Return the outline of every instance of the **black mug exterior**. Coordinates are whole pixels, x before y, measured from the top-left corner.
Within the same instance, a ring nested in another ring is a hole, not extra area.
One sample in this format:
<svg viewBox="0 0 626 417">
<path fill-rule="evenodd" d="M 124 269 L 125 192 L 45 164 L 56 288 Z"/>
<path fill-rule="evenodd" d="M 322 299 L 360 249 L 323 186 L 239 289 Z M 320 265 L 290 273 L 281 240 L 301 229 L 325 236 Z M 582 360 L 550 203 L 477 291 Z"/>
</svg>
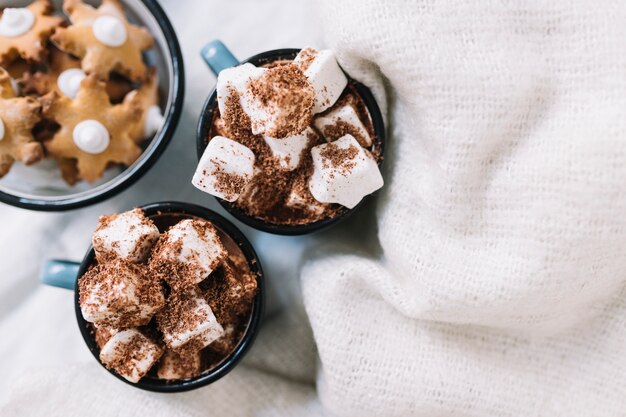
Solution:
<svg viewBox="0 0 626 417">
<path fill-rule="evenodd" d="M 145 378 L 136 383 L 129 382 L 114 371 L 107 369 L 114 376 L 124 382 L 141 389 L 158 392 L 171 393 L 187 391 L 207 385 L 214 382 L 228 373 L 235 367 L 248 351 L 256 338 L 264 308 L 265 286 L 264 277 L 260 261 L 251 244 L 239 229 L 220 215 L 206 208 L 192 204 L 179 202 L 160 202 L 140 206 L 147 217 L 162 214 L 188 215 L 205 219 L 213 223 L 237 243 L 247 260 L 251 270 L 257 277 L 257 291 L 250 316 L 250 320 L 242 338 L 235 350 L 219 365 L 197 377 L 186 380 L 172 381 Z M 75 312 L 79 328 L 85 342 L 90 351 L 99 363 L 104 367 L 99 358 L 100 349 L 97 344 L 91 328 L 91 324 L 84 320 L 80 307 L 78 285 L 76 285 L 75 294 Z M 80 265 L 76 280 L 83 276 L 95 260 L 95 253 L 91 245 Z"/>
<path fill-rule="evenodd" d="M 298 225 L 283 225 L 270 223 L 249 215 L 229 202 L 216 197 L 215 198 L 227 211 L 241 222 L 258 230 L 274 234 L 291 236 L 308 234 L 325 229 L 336 224 L 345 219 L 362 205 L 372 194 L 363 199 L 354 209 L 348 209 L 334 217 L 313 222 L 308 224 Z M 352 79 L 346 74 L 351 84 L 363 100 L 371 116 L 375 136 L 374 143 L 380 155 L 378 166 L 382 165 L 385 147 L 386 135 L 383 118 L 379 107 L 371 91 L 365 86 Z M 208 136 L 212 125 L 213 113 L 217 106 L 217 92 L 215 87 L 204 103 L 198 125 L 196 143 L 198 160 L 200 160 L 208 143 Z M 293 60 L 301 49 L 288 48 L 268 51 L 253 56 L 240 63 L 251 63 L 256 66 L 264 65 L 279 60 Z"/>
<path fill-rule="evenodd" d="M 75 209 L 91 205 L 112 197 L 128 188 L 138 180 L 150 169 L 163 153 L 172 139 L 182 111 L 185 90 L 184 67 L 182 54 L 175 31 L 165 12 L 156 0 L 141 0 L 156 20 L 164 35 L 171 54 L 173 71 L 171 83 L 172 99 L 169 112 L 166 116 L 160 134 L 153 139 L 157 144 L 150 150 L 150 154 L 127 175 L 121 182 L 102 185 L 98 191 L 87 196 L 80 195 L 52 201 L 42 199 L 21 197 L 0 190 L 0 201 L 17 207 L 39 211 L 61 211 Z M 123 171 L 118 175 L 124 175 Z"/>
</svg>

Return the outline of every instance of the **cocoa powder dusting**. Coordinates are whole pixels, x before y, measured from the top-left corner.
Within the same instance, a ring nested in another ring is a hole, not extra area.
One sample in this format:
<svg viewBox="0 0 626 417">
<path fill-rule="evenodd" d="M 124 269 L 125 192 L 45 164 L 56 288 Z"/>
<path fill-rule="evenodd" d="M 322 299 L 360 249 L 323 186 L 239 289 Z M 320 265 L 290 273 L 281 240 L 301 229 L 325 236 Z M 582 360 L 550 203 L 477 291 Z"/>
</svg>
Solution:
<svg viewBox="0 0 626 417">
<path fill-rule="evenodd" d="M 321 203 L 314 199 L 309 190 L 308 183 L 313 171 L 311 152 L 312 147 L 326 142 L 323 137 L 328 132 L 319 132 L 311 125 L 314 133 L 310 135 L 308 145 L 301 155 L 300 164 L 294 171 L 285 171 L 280 168 L 278 159 L 273 156 L 271 150 L 261 135 L 252 134 L 250 119 L 241 107 L 237 94 L 233 90 L 226 101 L 225 115 L 220 115 L 219 110 L 215 107 L 211 127 L 207 140 L 217 135 L 224 136 L 236 141 L 249 148 L 255 155 L 255 167 L 258 171 L 242 192 L 239 198 L 231 205 L 248 215 L 273 224 L 294 225 L 307 224 L 339 215 L 347 210 L 342 205 Z M 353 85 L 349 84 L 335 105 L 321 114 L 325 114 L 340 105 L 348 104 L 353 106 L 369 134 L 374 138 L 373 125 L 366 106 Z M 347 133 L 352 134 L 357 140 L 361 139 L 351 126 L 350 130 L 340 124 L 338 130 L 329 132 L 327 136 L 336 139 Z M 290 61 L 271 62 L 265 66 L 271 69 L 289 67 Z M 381 158 L 375 144 L 370 150 L 376 160 Z M 290 198 L 292 194 L 298 196 L 298 202 L 294 203 Z M 311 59 L 305 54 L 305 61 Z M 298 67 L 303 70 L 301 62 Z"/>
<path fill-rule="evenodd" d="M 265 131 L 267 135 L 276 138 L 283 138 L 300 133 L 311 124 L 313 114 L 312 112 L 315 96 L 313 88 L 302 71 L 295 65 L 290 63 L 269 68 L 263 76 L 250 82 L 249 90 L 253 98 L 261 104 L 264 110 L 275 117 L 276 126 L 266 126 Z"/>
<path fill-rule="evenodd" d="M 246 330 L 257 289 L 257 282 L 241 249 L 230 237 L 204 219 L 195 219 L 191 223 L 196 233 L 203 239 L 213 239 L 212 244 L 222 245 L 227 256 L 218 260 L 211 275 L 199 287 L 182 285 L 172 287 L 164 282 L 189 282 L 194 264 L 155 262 L 155 257 L 167 249 L 178 254 L 182 249 L 182 241 L 170 242 L 165 232 L 154 247 L 150 258 L 144 263 L 133 263 L 119 259 L 107 259 L 93 265 L 78 281 L 79 301 L 81 308 L 104 304 L 113 314 L 95 324 L 88 324 L 98 346 L 102 347 L 118 330 L 137 327 L 141 334 L 118 346 L 114 359 L 105 365 L 121 374 L 132 374 L 136 363 L 152 352 L 157 359 L 163 354 L 165 344 L 161 329 L 176 333 L 192 329 L 205 317 L 196 310 L 196 296 L 204 297 L 214 310 L 219 323 L 227 330 L 225 335 L 205 348 L 194 341 L 189 342 L 176 352 L 169 351 L 161 360 L 175 367 L 182 378 L 194 377 L 220 363 L 228 357 L 238 344 Z M 160 231 L 177 223 L 160 214 L 155 217 Z M 107 226 L 116 216 L 100 217 L 100 226 Z M 121 291 L 134 285 L 133 297 L 124 296 Z M 157 378 L 156 366 L 145 378 Z M 145 315 L 147 306 L 154 310 L 154 316 Z M 160 216 L 168 219 L 163 223 L 159 222 Z M 146 219 L 151 225 L 153 220 Z M 173 273 L 177 279 L 171 279 Z"/>
</svg>

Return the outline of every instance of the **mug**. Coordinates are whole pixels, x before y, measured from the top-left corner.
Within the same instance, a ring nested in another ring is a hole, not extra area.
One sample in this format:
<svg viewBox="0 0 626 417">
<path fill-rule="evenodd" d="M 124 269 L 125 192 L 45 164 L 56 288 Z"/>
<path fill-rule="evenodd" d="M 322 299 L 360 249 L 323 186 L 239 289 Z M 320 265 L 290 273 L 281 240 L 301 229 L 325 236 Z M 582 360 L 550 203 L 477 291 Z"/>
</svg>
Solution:
<svg viewBox="0 0 626 417">
<path fill-rule="evenodd" d="M 249 215 L 229 202 L 216 197 L 217 201 L 232 215 L 243 223 L 258 230 L 279 235 L 300 235 L 312 233 L 335 225 L 346 218 L 361 206 L 372 194 L 363 199 L 354 209 L 347 209 L 341 213 L 331 218 L 319 220 L 308 224 L 292 225 L 286 225 L 270 223 Z M 282 49 L 272 50 L 255 55 L 243 61 L 239 61 L 220 40 L 216 40 L 207 44 L 201 51 L 201 56 L 216 76 L 224 69 L 246 63 L 251 63 L 256 66 L 261 66 L 277 60 L 293 60 L 301 49 Z M 380 154 L 378 165 L 382 165 L 386 139 L 384 121 L 378 105 L 371 91 L 364 85 L 352 79 L 346 74 L 351 85 L 364 102 L 372 119 L 374 131 L 374 146 Z M 197 155 L 199 161 L 209 141 L 209 135 L 213 121 L 214 112 L 217 107 L 217 89 L 215 88 L 206 100 L 199 118 L 196 141 Z"/>
<path fill-rule="evenodd" d="M 200 218 L 208 221 L 227 235 L 237 244 L 248 261 L 251 272 L 257 276 L 257 293 L 254 299 L 247 328 L 237 346 L 229 356 L 216 366 L 196 377 L 184 380 L 174 381 L 145 377 L 137 383 L 129 382 L 112 370 L 106 369 L 119 379 L 135 387 L 146 390 L 160 392 L 182 392 L 198 388 L 209 384 L 224 376 L 235 367 L 248 351 L 256 338 L 264 308 L 265 284 L 261 263 L 251 244 L 239 229 L 220 215 L 208 209 L 193 204 L 178 202 L 161 202 L 140 206 L 145 215 L 153 220 L 161 232 L 179 220 L 187 218 Z M 96 342 L 91 324 L 84 320 L 79 303 L 79 293 L 77 289 L 78 279 L 83 276 L 95 262 L 95 253 L 91 245 L 81 263 L 59 260 L 49 260 L 43 266 L 40 278 L 42 283 L 75 291 L 74 301 L 76 317 L 79 329 L 87 346 L 98 362 L 104 367 L 99 358 L 100 349 Z"/>
<path fill-rule="evenodd" d="M 113 169 L 108 169 L 103 178 L 92 184 L 81 182 L 73 186 L 51 183 L 50 178 L 58 173 L 58 167 L 49 164 L 47 160 L 29 167 L 14 166 L 9 174 L 0 180 L 0 201 L 15 206 L 32 210 L 45 211 L 58 211 L 78 208 L 94 204 L 116 195 L 127 188 L 143 176 L 154 164 L 163 153 L 173 136 L 182 111 L 184 91 L 184 70 L 182 53 L 174 30 L 166 14 L 156 0 L 122 0 L 129 21 L 146 27 L 154 37 L 155 42 L 153 48 L 145 52 L 144 56 L 149 65 L 157 68 L 161 101 L 160 106 L 164 116 L 164 123 L 134 163 L 118 172 Z M 9 0 L 1 2 L 3 7 L 22 7 L 30 2 L 25 0 Z M 53 0 L 56 10 L 61 10 L 62 0 Z M 100 3 L 92 0 L 85 0 L 91 5 Z"/>
</svg>

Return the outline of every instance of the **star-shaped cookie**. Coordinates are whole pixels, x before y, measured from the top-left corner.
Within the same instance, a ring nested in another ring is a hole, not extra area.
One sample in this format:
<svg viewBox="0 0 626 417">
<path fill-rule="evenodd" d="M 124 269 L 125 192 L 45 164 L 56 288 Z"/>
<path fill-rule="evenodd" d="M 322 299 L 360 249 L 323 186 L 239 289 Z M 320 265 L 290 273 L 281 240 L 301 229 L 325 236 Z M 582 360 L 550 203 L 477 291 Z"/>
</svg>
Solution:
<svg viewBox="0 0 626 417">
<path fill-rule="evenodd" d="M 28 97 L 16 97 L 8 73 L 0 67 L 0 118 L 2 126 L 0 144 L 0 177 L 4 176 L 9 170 L 16 159 L 28 165 L 38 162 L 43 156 L 43 150 L 41 144 L 35 141 L 32 132 L 33 127 L 40 119 L 41 107 L 36 99 Z"/>
<path fill-rule="evenodd" d="M 77 69 L 81 67 L 80 60 L 77 59 L 53 46 L 50 49 L 48 61 L 47 70 L 43 71 L 29 72 L 24 72 L 18 82 L 22 95 L 31 95 L 42 96 L 52 91 L 56 91 L 60 95 L 62 95 L 57 83 L 58 78 L 60 74 L 69 69 Z M 106 82 L 107 88 L 106 88 L 112 102 L 120 102 L 132 89 L 132 85 L 129 81 L 125 80 L 120 77 L 116 77 Z"/>
<path fill-rule="evenodd" d="M 21 35 L 12 37 L 0 35 L 0 65 L 5 67 L 19 56 L 28 61 L 40 62 L 44 60 L 47 52 L 46 47 L 46 43 L 51 35 L 59 25 L 63 22 L 62 18 L 55 16 L 51 16 L 53 8 L 50 0 L 34 0 L 27 8 L 33 14 L 35 19 L 31 28 Z"/>
<path fill-rule="evenodd" d="M 153 37 L 146 29 L 129 23 L 124 14 L 122 6 L 118 0 L 103 0 L 99 8 L 95 8 L 86 4 L 81 0 L 64 0 L 64 9 L 73 24 L 66 28 L 59 28 L 51 39 L 60 49 L 80 58 L 82 62 L 82 69 L 88 74 L 95 74 L 99 79 L 107 80 L 112 71 L 117 72 L 133 81 L 140 81 L 146 78 L 146 67 L 142 59 L 142 51 L 151 47 L 153 43 Z M 127 36 L 123 44 L 119 46 L 109 46 L 101 42 L 94 33 L 94 23 L 98 17 L 111 16 L 117 18 L 126 30 Z"/>
<path fill-rule="evenodd" d="M 53 92 L 43 98 L 43 107 L 45 116 L 55 121 L 60 127 L 51 140 L 45 143 L 45 147 L 52 156 L 57 159 L 64 158 L 77 160 L 78 177 L 93 182 L 100 178 L 108 165 L 117 163 L 128 165 L 132 164 L 141 154 L 141 149 L 137 146 L 128 133 L 128 127 L 137 121 L 141 116 L 141 110 L 132 103 L 126 103 L 115 105 L 111 104 L 107 95 L 105 83 L 97 79 L 95 75 L 90 75 L 81 82 L 81 86 L 75 99 L 71 99 Z M 88 153 L 78 147 L 74 140 L 74 130 L 78 124 L 87 120 L 100 122 L 108 132 L 109 143 L 107 147 L 98 153 Z"/>
<path fill-rule="evenodd" d="M 140 88 L 129 93 L 124 100 L 125 103 L 134 104 L 142 110 L 142 116 L 138 121 L 131 126 L 129 126 L 129 133 L 135 142 L 139 143 L 146 139 L 146 123 L 149 113 L 151 107 L 159 104 L 158 81 L 156 72 L 153 68 L 149 73 L 148 79 L 142 84 Z"/>
</svg>

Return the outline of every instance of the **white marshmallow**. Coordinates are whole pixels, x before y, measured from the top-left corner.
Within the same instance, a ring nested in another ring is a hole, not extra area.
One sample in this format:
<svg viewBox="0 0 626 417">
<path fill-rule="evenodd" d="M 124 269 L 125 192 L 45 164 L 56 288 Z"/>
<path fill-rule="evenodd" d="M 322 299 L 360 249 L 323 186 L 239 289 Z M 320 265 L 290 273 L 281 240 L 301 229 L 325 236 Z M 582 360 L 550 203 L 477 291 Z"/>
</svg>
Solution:
<svg viewBox="0 0 626 417">
<path fill-rule="evenodd" d="M 147 138 L 152 137 L 162 126 L 165 120 L 160 107 L 156 105 L 148 107 L 145 119 L 144 130 L 144 137 Z"/>
<path fill-rule="evenodd" d="M 91 154 L 98 154 L 103 152 L 108 148 L 110 141 L 110 134 L 104 125 L 98 121 L 89 119 L 82 121 L 75 126 L 73 132 L 73 140 L 76 146 L 82 151 Z"/>
<path fill-rule="evenodd" d="M 219 264 L 225 255 L 225 250 L 215 230 L 208 222 L 189 219 L 185 219 L 175 225 L 162 235 L 159 251 L 152 257 L 159 261 L 171 261 L 180 262 L 189 266 L 189 277 L 194 283 L 198 283 L 205 279 Z M 198 229 L 203 230 L 201 234 Z"/>
<path fill-rule="evenodd" d="M 346 135 L 334 142 L 313 147 L 311 151 L 314 167 L 314 171 L 309 183 L 309 188 L 314 198 L 321 202 L 328 203 L 337 203 L 349 208 L 353 208 L 367 195 L 375 191 L 383 186 L 383 179 L 376 163 L 367 150 L 363 149 L 352 135 Z M 322 156 L 323 150 L 336 145 L 339 149 L 348 149 L 355 148 L 357 151 L 354 157 L 342 162 L 340 166 L 335 166 L 330 160 Z"/>
<path fill-rule="evenodd" d="M 302 153 L 308 145 L 310 140 L 310 137 L 315 135 L 315 133 L 311 127 L 307 127 L 302 133 L 280 139 L 264 136 L 264 139 L 269 146 L 273 154 L 279 161 L 280 166 L 282 169 L 290 171 L 296 169 L 299 165 Z"/>
<path fill-rule="evenodd" d="M 168 347 L 175 349 L 180 348 L 188 343 L 193 342 L 196 349 L 200 350 L 219 338 L 224 334 L 224 330 L 218 322 L 213 312 L 205 299 L 199 296 L 196 291 L 192 291 L 181 295 L 181 300 L 177 300 L 177 305 L 175 309 L 171 309 L 167 306 L 161 311 L 157 317 L 157 321 L 159 328 L 163 334 L 163 339 Z M 163 322 L 175 325 L 163 326 Z M 193 318 L 193 322 L 188 322 L 190 318 Z M 164 320 L 159 320 L 159 318 L 167 318 Z M 187 321 L 182 320 L 183 316 Z"/>
<path fill-rule="evenodd" d="M 100 351 L 100 361 L 109 368 L 113 369 L 121 376 L 131 382 L 136 383 L 143 377 L 144 377 L 161 356 L 163 351 L 159 346 L 136 329 L 127 329 L 113 335 Z M 129 349 L 133 349 L 132 355 Z"/>
<path fill-rule="evenodd" d="M 265 68 L 256 68 L 253 64 L 247 63 L 235 67 L 224 69 L 219 73 L 217 81 L 217 97 L 219 110 L 222 115 L 225 113 L 225 105 L 228 98 L 233 91 L 239 94 L 241 98 L 246 92 L 250 81 L 260 78 L 266 70 Z"/>
<path fill-rule="evenodd" d="M 126 42 L 128 35 L 126 28 L 122 20 L 114 16 L 104 15 L 94 19 L 92 30 L 94 35 L 98 41 L 107 46 L 114 47 L 118 47 L 122 45 Z"/>
<path fill-rule="evenodd" d="M 285 206 L 290 208 L 308 211 L 316 215 L 322 214 L 326 207 L 321 203 L 317 201 L 310 201 L 307 197 L 293 188 L 290 193 L 285 202 Z"/>
<path fill-rule="evenodd" d="M 347 85 L 348 79 L 338 64 L 333 51 L 329 50 L 324 50 L 316 51 L 310 48 L 307 48 L 300 52 L 293 61 L 298 65 L 305 64 L 311 54 L 313 54 L 313 59 L 303 71 L 306 76 L 313 87 L 315 92 L 315 102 L 313 110 L 314 114 L 320 113 L 333 105 L 340 96 Z"/>
<path fill-rule="evenodd" d="M 161 290 L 153 289 L 148 289 L 141 282 L 147 278 L 135 270 L 119 261 L 110 264 L 114 266 L 114 274 L 106 271 L 98 276 L 94 282 L 82 288 L 80 306 L 83 317 L 86 321 L 111 326 L 123 325 L 129 321 L 136 325 L 146 325 L 164 302 L 164 296 Z M 149 291 L 149 297 L 153 303 L 142 302 L 143 295 L 140 291 Z"/>
<path fill-rule="evenodd" d="M 184 354 L 180 354 L 174 351 L 167 350 L 161 358 L 157 374 L 158 378 L 169 380 L 176 380 L 192 378 L 200 373 L 201 369 L 201 357 L 200 352 L 185 352 Z"/>
<path fill-rule="evenodd" d="M 17 37 L 23 35 L 31 29 L 35 22 L 35 15 L 28 8 L 5 8 L 0 19 L 0 36 L 11 37 Z"/>
<path fill-rule="evenodd" d="M 349 133 L 356 138 L 360 145 L 364 147 L 370 147 L 372 144 L 372 139 L 365 126 L 357 114 L 353 106 L 349 104 L 345 104 L 329 111 L 326 115 L 316 117 L 314 121 L 314 125 L 329 142 L 338 138 L 332 136 L 330 129 L 340 124 L 346 124 L 352 126 Z"/>
<path fill-rule="evenodd" d="M 252 179 L 254 172 L 255 155 L 250 149 L 243 145 L 230 139 L 220 136 L 215 136 L 210 140 L 198 165 L 192 180 L 192 184 L 199 189 L 224 200 L 231 202 L 236 201 L 247 183 Z M 225 188 L 220 181 L 224 175 L 236 177 L 243 181 L 241 189 L 237 190 Z"/>
<path fill-rule="evenodd" d="M 66 96 L 70 98 L 75 98 L 80 88 L 80 85 L 82 81 L 86 76 L 85 72 L 78 68 L 74 68 L 63 71 L 58 77 L 57 80 L 57 85 L 60 91 Z"/>
<path fill-rule="evenodd" d="M 133 262 L 139 262 L 146 259 L 153 245 L 159 239 L 159 230 L 151 221 L 147 219 L 141 209 L 137 208 L 126 212 L 106 217 L 106 221 L 102 221 L 100 225 L 93 235 L 92 242 L 94 248 L 99 259 L 115 257 L 127 260 Z"/>
<path fill-rule="evenodd" d="M 3 121 L 0 117 L 0 142 L 3 138 L 4 140 L 5 132 L 5 126 Z"/>
</svg>

